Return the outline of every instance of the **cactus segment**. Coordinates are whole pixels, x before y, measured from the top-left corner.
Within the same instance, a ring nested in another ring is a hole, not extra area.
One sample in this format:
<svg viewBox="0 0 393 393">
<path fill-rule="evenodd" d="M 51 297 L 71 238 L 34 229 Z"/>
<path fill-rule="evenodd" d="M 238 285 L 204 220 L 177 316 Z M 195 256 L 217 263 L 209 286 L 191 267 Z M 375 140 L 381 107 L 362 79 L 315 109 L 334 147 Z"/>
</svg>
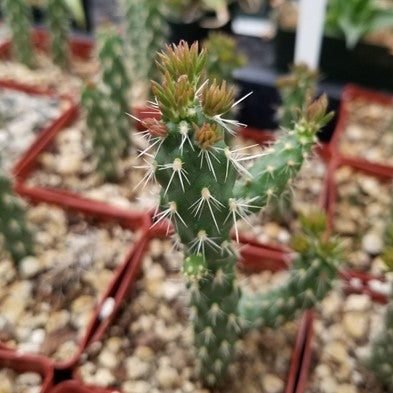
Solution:
<svg viewBox="0 0 393 393">
<path fill-rule="evenodd" d="M 25 257 L 29 255 L 33 255 L 33 238 L 32 234 L 28 228 L 25 217 L 25 211 L 17 197 L 13 194 L 11 181 L 9 179 L 5 174 L 0 173 L 0 226 L 1 230 L 0 237 L 5 248 L 9 253 L 13 261 L 17 264 Z"/>
<path fill-rule="evenodd" d="M 15 55 L 18 60 L 27 66 L 31 68 L 35 65 L 32 42 L 31 31 L 31 10 L 26 0 L 3 0 L 3 4 L 2 9 L 3 9 L 6 22 L 12 33 L 12 48 Z"/>
<path fill-rule="evenodd" d="M 111 112 L 114 119 L 115 127 L 121 135 L 125 148 L 124 152 L 128 151 L 131 144 L 130 131 L 130 123 L 126 114 L 130 111 L 130 105 L 128 101 L 128 94 L 130 87 L 130 83 L 124 62 L 125 55 L 124 48 L 124 44 L 122 39 L 115 30 L 109 30 L 99 34 L 99 40 L 100 46 L 99 57 L 102 70 L 102 79 L 108 91 L 111 104 Z"/>
<path fill-rule="evenodd" d="M 70 29 L 70 20 L 67 5 L 65 0 L 47 0 L 47 9 L 48 27 L 50 34 L 52 53 L 53 59 L 55 63 L 62 67 L 66 66 L 69 58 L 68 37 Z"/>
</svg>

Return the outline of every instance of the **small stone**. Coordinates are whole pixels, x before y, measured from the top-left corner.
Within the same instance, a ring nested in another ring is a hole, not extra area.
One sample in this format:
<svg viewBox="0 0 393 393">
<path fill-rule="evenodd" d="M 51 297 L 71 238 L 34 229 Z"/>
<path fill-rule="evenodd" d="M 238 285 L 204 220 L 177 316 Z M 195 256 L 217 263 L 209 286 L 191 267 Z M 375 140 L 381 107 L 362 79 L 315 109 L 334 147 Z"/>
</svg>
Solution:
<svg viewBox="0 0 393 393">
<path fill-rule="evenodd" d="M 68 311 L 66 310 L 61 310 L 51 313 L 50 315 L 46 325 L 46 329 L 49 333 L 63 328 L 67 325 L 70 320 L 70 315 Z"/>
<path fill-rule="evenodd" d="M 44 330 L 42 329 L 35 329 L 31 334 L 31 342 L 37 345 L 40 345 L 44 342 L 46 334 Z"/>
<path fill-rule="evenodd" d="M 31 256 L 24 257 L 20 262 L 19 268 L 22 279 L 23 278 L 31 278 L 35 276 L 40 270 L 40 264 L 39 260 L 35 257 Z"/>
<path fill-rule="evenodd" d="M 355 386 L 347 384 L 341 384 L 343 385 L 338 385 L 335 392 L 338 393 L 358 393 L 358 389 Z"/>
<path fill-rule="evenodd" d="M 107 369 L 103 368 L 99 368 L 96 373 L 95 376 L 95 384 L 99 386 L 106 387 L 108 387 L 113 384 L 116 383 L 116 379 L 112 373 Z"/>
<path fill-rule="evenodd" d="M 126 367 L 126 370 L 128 378 L 132 379 L 136 379 L 145 377 L 148 373 L 150 368 L 148 363 L 142 361 L 138 358 L 136 356 L 132 356 L 127 358 L 125 363 Z"/>
<path fill-rule="evenodd" d="M 347 351 L 346 348 L 341 342 L 337 341 L 333 341 L 333 342 L 327 344 L 325 351 L 326 355 L 339 363 L 343 363 L 347 361 L 348 357 Z M 331 390 L 332 393 L 335 390 Z"/>
<path fill-rule="evenodd" d="M 344 309 L 344 311 L 365 311 L 370 309 L 372 304 L 372 302 L 369 296 L 364 294 L 352 294 L 347 297 L 347 298 L 345 302 Z"/>
<path fill-rule="evenodd" d="M 266 374 L 263 378 L 262 382 L 264 390 L 268 393 L 280 393 L 284 392 L 284 387 L 285 387 L 284 383 L 280 378 L 273 374 Z"/>
<path fill-rule="evenodd" d="M 104 349 L 100 354 L 98 358 L 99 363 L 104 367 L 109 369 L 113 369 L 116 368 L 119 362 L 118 357 L 110 351 L 106 349 Z"/>
<path fill-rule="evenodd" d="M 142 381 L 126 381 L 122 386 L 122 390 L 126 393 L 147 393 L 151 391 L 151 387 L 148 382 Z"/>
<path fill-rule="evenodd" d="M 326 377 L 320 381 L 320 391 L 323 393 L 330 393 L 337 392 L 337 384 L 335 380 L 331 377 Z"/>
<path fill-rule="evenodd" d="M 40 385 L 42 381 L 42 377 L 38 374 L 33 372 L 27 372 L 21 374 L 17 376 L 16 380 L 16 384 L 28 386 L 33 386 Z"/>
<path fill-rule="evenodd" d="M 139 358 L 140 360 L 148 362 L 154 357 L 154 353 L 150 347 L 143 345 L 141 345 L 137 347 L 135 351 L 135 356 Z"/>
<path fill-rule="evenodd" d="M 373 255 L 377 255 L 378 254 L 382 251 L 383 247 L 383 242 L 382 237 L 378 234 L 374 232 L 369 232 L 363 237 L 362 242 L 362 249 L 369 254 Z"/>
<path fill-rule="evenodd" d="M 179 376 L 177 370 L 168 366 L 163 366 L 165 367 L 160 367 L 157 372 L 157 380 L 161 387 L 166 388 L 172 388 L 176 386 L 178 382 L 179 378 Z"/>
</svg>

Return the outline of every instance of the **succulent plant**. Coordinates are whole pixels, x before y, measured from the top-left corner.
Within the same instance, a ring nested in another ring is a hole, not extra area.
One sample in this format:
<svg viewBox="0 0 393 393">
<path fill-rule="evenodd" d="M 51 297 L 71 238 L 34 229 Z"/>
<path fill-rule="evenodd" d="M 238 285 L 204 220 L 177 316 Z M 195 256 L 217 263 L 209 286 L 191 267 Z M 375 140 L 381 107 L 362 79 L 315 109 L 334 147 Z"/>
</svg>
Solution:
<svg viewBox="0 0 393 393">
<path fill-rule="evenodd" d="M 219 32 L 212 32 L 204 42 L 203 46 L 209 54 L 206 65 L 208 79 L 212 82 L 215 78 L 218 81 L 226 80 L 229 84 L 233 82 L 233 71 L 238 68 L 242 67 L 246 62 L 246 60 L 244 56 L 238 52 L 235 39 L 227 34 Z"/>
<path fill-rule="evenodd" d="M 21 202 L 13 192 L 11 181 L 5 173 L 0 172 L 0 242 L 9 253 L 14 262 L 17 264 L 25 257 L 33 254 L 33 237 L 26 223 L 25 212 Z"/>
<path fill-rule="evenodd" d="M 163 15 L 163 2 L 160 0 L 151 0 L 147 1 L 141 0 L 122 0 L 125 28 L 125 39 L 126 47 L 129 51 L 133 76 L 133 83 L 139 80 L 146 81 L 154 78 L 155 67 L 154 66 L 154 60 L 156 52 L 162 49 L 166 41 L 167 31 L 168 27 Z"/>
<path fill-rule="evenodd" d="M 152 87 L 161 116 L 161 120 L 149 119 L 144 122 L 151 145 L 145 152 L 150 160 L 145 179 L 155 178 L 161 184 L 160 211 L 156 216 L 154 225 L 167 220 L 172 222 L 176 233 L 177 242 L 182 244 L 185 256 L 183 269 L 191 296 L 190 303 L 198 370 L 206 383 L 212 385 L 222 382 L 233 363 L 238 342 L 245 329 L 254 326 L 271 326 L 270 311 L 262 307 L 266 302 L 260 302 L 260 298 L 242 294 L 235 276 L 236 253 L 232 244 L 230 232 L 233 227 L 238 239 L 237 221 L 261 210 L 274 195 L 279 195 L 293 180 L 316 140 L 315 134 L 330 118 L 331 114 L 326 115 L 327 100 L 324 96 L 313 102 L 309 101 L 303 116 L 290 130 L 260 155 L 253 156 L 240 148 L 231 148 L 224 143 L 224 133 L 234 133 L 235 121 L 227 120 L 224 116 L 234 106 L 233 89 L 228 87 L 225 81 L 220 84 L 204 82 L 203 74 L 206 62 L 206 51 L 199 51 L 197 42 L 190 47 L 183 41 L 177 46 L 168 46 L 164 52 L 160 53 L 157 62 L 163 78 L 162 82 L 152 82 Z M 277 325 L 286 319 L 294 316 L 294 308 L 311 307 L 316 299 L 320 298 L 318 280 L 323 286 L 327 279 L 323 273 L 332 269 L 335 259 L 328 243 L 319 247 L 321 239 L 311 241 L 305 250 L 306 260 L 295 265 L 301 267 L 299 274 L 300 284 L 290 280 L 286 289 L 272 295 L 274 299 L 280 298 L 275 308 Z M 246 162 L 254 162 L 249 168 Z M 306 290 L 298 293 L 293 289 Z"/>
<path fill-rule="evenodd" d="M 126 115 L 129 111 L 130 106 L 128 100 L 128 94 L 130 87 L 130 82 L 127 73 L 125 62 L 124 44 L 122 39 L 118 33 L 114 30 L 107 30 L 99 35 L 100 50 L 99 51 L 99 58 L 101 66 L 102 80 L 105 86 L 108 91 L 111 104 L 111 111 L 114 121 L 114 126 L 122 138 L 125 149 L 123 152 L 127 151 L 131 144 L 130 133 L 130 122 Z"/>
<path fill-rule="evenodd" d="M 118 164 L 122 153 L 125 147 L 123 138 L 118 129 L 114 126 L 111 111 L 109 104 L 109 97 L 93 83 L 91 82 L 84 86 L 81 96 L 81 104 L 86 114 L 86 122 L 92 137 L 92 143 L 97 162 L 97 170 L 103 179 L 110 181 L 116 180 L 119 175 L 119 169 Z"/>
<path fill-rule="evenodd" d="M 282 128 L 288 129 L 292 127 L 298 119 L 302 116 L 305 109 L 306 99 L 307 97 L 312 96 L 316 93 L 316 86 L 318 75 L 316 71 L 310 70 L 306 64 L 296 64 L 291 67 L 291 72 L 287 75 L 277 79 L 276 85 L 281 97 L 281 104 L 277 111 L 279 126 Z"/>
<path fill-rule="evenodd" d="M 284 130 L 289 129 L 303 116 L 305 109 L 306 97 L 312 96 L 316 93 L 317 73 L 309 69 L 307 65 L 303 64 L 300 64 L 291 66 L 291 73 L 285 76 L 278 78 L 276 83 L 281 97 L 281 104 L 277 111 L 277 115 L 279 122 L 279 128 Z M 287 223 L 293 215 L 293 195 L 292 190 L 288 189 L 278 197 L 272 200 L 270 211 L 274 219 L 282 223 Z"/>
<path fill-rule="evenodd" d="M 68 38 L 70 27 L 70 22 L 69 11 L 66 0 L 47 0 L 47 20 L 50 36 L 53 60 L 57 64 L 63 67 L 67 65 L 68 59 Z"/>
<path fill-rule="evenodd" d="M 12 33 L 12 45 L 13 51 L 17 59 L 29 67 L 33 67 L 35 65 L 32 42 L 31 31 L 31 9 L 25 0 L 3 0 L 2 5 L 6 22 Z"/>
</svg>

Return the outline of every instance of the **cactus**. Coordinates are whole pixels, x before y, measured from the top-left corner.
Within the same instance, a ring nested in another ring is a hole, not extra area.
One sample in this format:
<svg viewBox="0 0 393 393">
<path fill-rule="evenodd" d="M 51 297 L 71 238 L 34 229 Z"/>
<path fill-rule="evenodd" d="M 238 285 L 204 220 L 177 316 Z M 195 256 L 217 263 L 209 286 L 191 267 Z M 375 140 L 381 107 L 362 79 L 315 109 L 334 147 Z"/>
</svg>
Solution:
<svg viewBox="0 0 393 393">
<path fill-rule="evenodd" d="M 31 9 L 25 0 L 3 0 L 3 9 L 6 22 L 12 33 L 12 47 L 16 58 L 24 64 L 31 68 L 35 65 L 31 34 Z"/>
<path fill-rule="evenodd" d="M 236 46 L 236 40 L 229 35 L 219 32 L 213 32 L 209 34 L 208 39 L 204 41 L 204 47 L 209 54 L 206 66 L 207 72 L 207 76 L 212 82 L 215 78 L 218 81 L 226 80 L 229 84 L 233 82 L 233 71 L 236 69 L 241 67 L 245 64 L 246 60 L 244 56 L 238 53 Z"/>
<path fill-rule="evenodd" d="M 381 334 L 375 340 L 372 344 L 371 356 L 367 359 L 366 363 L 369 369 L 374 372 L 377 377 L 382 384 L 386 385 L 387 391 L 391 391 L 393 388 L 393 283 L 392 285 L 389 301 L 387 307 L 385 317 L 385 324 Z M 393 198 L 390 219 L 387 225 L 385 233 L 385 249 L 383 255 L 383 259 L 389 271 L 393 272 Z"/>
<path fill-rule="evenodd" d="M 70 19 L 67 5 L 65 0 L 47 0 L 47 21 L 50 34 L 53 61 L 60 66 L 64 67 L 67 65 L 69 53 L 68 52 L 68 38 L 70 27 Z"/>
<path fill-rule="evenodd" d="M 0 173 L 0 240 L 2 240 L 5 250 L 7 250 L 15 263 L 17 264 L 25 257 L 33 254 L 33 237 L 27 226 L 25 216 L 25 211 L 17 197 L 13 194 L 11 181 L 4 173 Z"/>
<path fill-rule="evenodd" d="M 123 0 L 123 9 L 125 28 L 125 41 L 130 54 L 130 58 L 132 62 L 133 82 L 140 80 L 146 81 L 155 78 L 154 58 L 157 51 L 163 48 L 166 38 L 168 27 L 164 17 L 162 8 L 163 4 L 161 0 L 151 0 L 147 1 L 141 0 Z"/>
<path fill-rule="evenodd" d="M 238 238 L 237 220 L 261 210 L 274 195 L 279 195 L 293 179 L 316 139 L 315 134 L 329 119 L 331 115 L 326 115 L 327 100 L 324 96 L 313 103 L 309 102 L 303 117 L 295 126 L 272 145 L 270 149 L 257 156 L 248 155 L 241 149 L 231 149 L 224 143 L 224 133 L 234 133 L 232 128 L 236 123 L 223 117 L 234 105 L 233 88 L 228 88 L 225 81 L 220 84 L 204 82 L 203 75 L 206 62 L 206 51 L 199 51 L 197 42 L 190 47 L 183 41 L 177 46 L 168 46 L 164 52 L 159 54 L 158 66 L 163 76 L 162 83 L 152 82 L 152 88 L 163 120 L 148 119 L 144 123 L 149 138 L 156 151 L 155 157 L 147 150 L 148 157 L 152 159 L 145 179 L 156 178 L 162 187 L 160 209 L 154 225 L 167 219 L 172 220 L 178 239 L 184 247 L 185 260 L 183 268 L 191 295 L 190 299 L 198 370 L 206 383 L 212 385 L 222 382 L 230 369 L 243 328 L 248 324 L 242 317 L 242 294 L 235 277 L 236 254 L 231 243 L 230 232 L 233 226 Z M 324 260 L 325 254 L 311 247 L 310 256 Z M 245 162 L 256 160 L 249 169 Z M 251 319 L 249 326 L 255 325 Z M 306 302 L 305 306 L 312 306 Z"/>
<path fill-rule="evenodd" d="M 291 72 L 289 75 L 278 78 L 276 85 L 280 93 L 282 103 L 278 110 L 279 127 L 287 129 L 293 127 L 293 125 L 301 116 L 304 109 L 304 105 L 306 101 L 306 97 L 315 95 L 316 89 L 316 84 L 318 76 L 316 72 L 311 70 L 304 64 L 300 64 L 291 66 Z"/>
<path fill-rule="evenodd" d="M 130 83 L 124 62 L 124 47 L 122 39 L 113 29 L 102 33 L 99 36 L 100 47 L 99 56 L 102 72 L 102 79 L 108 91 L 111 102 L 111 112 L 114 118 L 114 125 L 120 134 L 124 144 L 125 149 L 123 152 L 127 151 L 131 144 L 130 133 L 130 124 L 127 115 L 130 106 L 127 99 Z"/>
<path fill-rule="evenodd" d="M 293 65 L 290 74 L 286 76 L 278 78 L 277 83 L 277 87 L 280 93 L 281 99 L 281 104 L 277 111 L 277 115 L 280 129 L 287 129 L 293 126 L 299 118 L 303 115 L 305 108 L 306 97 L 313 96 L 316 91 L 317 73 L 311 70 L 303 63 L 298 65 Z M 279 198 L 273 198 L 270 211 L 275 220 L 281 223 L 287 223 L 291 218 L 293 214 L 293 194 L 290 189 L 281 194 Z"/>
<path fill-rule="evenodd" d="M 97 170 L 103 179 L 110 181 L 116 180 L 119 175 L 119 171 L 118 164 L 121 153 L 124 149 L 124 142 L 120 133 L 113 125 L 113 119 L 111 115 L 111 110 L 108 106 L 109 98 L 93 83 L 88 83 L 83 89 L 81 97 L 81 104 L 86 113 L 86 121 L 92 137 L 93 143 L 93 148 L 97 161 Z"/>
</svg>

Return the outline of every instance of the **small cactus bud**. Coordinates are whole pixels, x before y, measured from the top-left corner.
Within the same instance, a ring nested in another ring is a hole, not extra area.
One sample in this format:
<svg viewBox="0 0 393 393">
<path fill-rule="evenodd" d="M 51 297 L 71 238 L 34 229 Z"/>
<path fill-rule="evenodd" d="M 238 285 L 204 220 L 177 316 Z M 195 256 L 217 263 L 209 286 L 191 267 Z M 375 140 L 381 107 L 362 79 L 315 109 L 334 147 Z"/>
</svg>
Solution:
<svg viewBox="0 0 393 393">
<path fill-rule="evenodd" d="M 222 135 L 220 135 L 220 130 L 218 124 L 203 123 L 202 127 L 198 127 L 194 122 L 193 124 L 195 131 L 195 139 L 198 146 L 202 149 L 206 149 L 212 146 L 223 139 Z"/>
<path fill-rule="evenodd" d="M 310 96 L 307 100 L 307 104 L 304 117 L 308 123 L 315 124 L 316 128 L 320 128 L 326 124 L 331 120 L 335 113 L 331 112 L 326 114 L 328 106 L 328 100 L 326 94 L 322 94 L 320 97 L 312 102 Z"/>
<path fill-rule="evenodd" d="M 154 118 L 148 118 L 142 122 L 143 126 L 147 128 L 152 136 L 155 137 L 165 138 L 166 137 L 168 133 L 168 129 L 165 124 L 165 123 Z"/>
<path fill-rule="evenodd" d="M 223 81 L 220 87 L 217 83 L 215 79 L 210 86 L 206 85 L 203 89 L 201 97 L 201 102 L 203 111 L 206 116 L 210 117 L 227 113 L 231 109 L 234 102 L 234 88 L 233 86 L 227 89 L 226 81 Z"/>
</svg>

